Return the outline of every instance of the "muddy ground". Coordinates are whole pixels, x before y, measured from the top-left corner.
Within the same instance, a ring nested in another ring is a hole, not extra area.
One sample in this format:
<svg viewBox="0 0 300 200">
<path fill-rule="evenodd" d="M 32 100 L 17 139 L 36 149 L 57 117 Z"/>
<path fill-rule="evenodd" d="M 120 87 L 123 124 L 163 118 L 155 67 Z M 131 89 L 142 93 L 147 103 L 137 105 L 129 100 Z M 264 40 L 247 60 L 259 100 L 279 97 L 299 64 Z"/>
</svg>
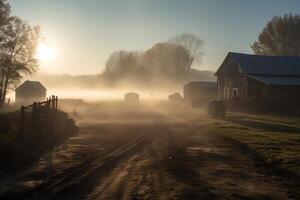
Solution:
<svg viewBox="0 0 300 200">
<path fill-rule="evenodd" d="M 241 144 L 237 141 L 216 132 L 209 131 L 205 125 L 197 123 L 199 119 L 208 117 L 201 111 L 175 105 L 151 104 L 127 107 L 122 104 L 95 104 L 76 113 L 80 127 L 80 134 L 67 140 L 45 155 L 37 162 L 23 170 L 14 174 L 1 174 L 0 189 L 0 199 L 152 199 L 262 199 L 295 199 L 289 185 L 279 177 L 268 175 L 256 164 L 256 160 L 244 151 Z"/>
</svg>

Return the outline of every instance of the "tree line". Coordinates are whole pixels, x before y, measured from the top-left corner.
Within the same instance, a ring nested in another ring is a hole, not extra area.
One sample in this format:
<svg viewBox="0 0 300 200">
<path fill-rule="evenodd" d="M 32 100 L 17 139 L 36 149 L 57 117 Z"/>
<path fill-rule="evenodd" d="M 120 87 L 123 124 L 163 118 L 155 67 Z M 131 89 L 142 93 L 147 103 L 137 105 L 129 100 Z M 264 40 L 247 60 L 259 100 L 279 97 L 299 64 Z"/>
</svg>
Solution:
<svg viewBox="0 0 300 200">
<path fill-rule="evenodd" d="M 24 76 L 24 75 L 33 73 L 37 70 L 38 66 L 38 60 L 35 58 L 38 41 L 40 34 L 40 26 L 35 26 L 33 27 L 19 17 L 11 15 L 11 9 L 9 5 L 6 0 L 0 0 L 0 108 L 4 103 L 6 98 L 7 92 L 13 86 L 17 84 Z"/>
<path fill-rule="evenodd" d="M 119 80 L 127 79 L 139 81 L 143 81 L 144 83 L 148 83 L 152 81 L 167 80 L 179 82 L 186 81 L 190 74 L 192 66 L 201 62 L 203 52 L 202 49 L 204 43 L 200 38 L 195 35 L 185 33 L 172 38 L 167 42 L 163 42 L 155 44 L 149 49 L 144 52 L 130 51 L 116 51 L 111 54 L 106 63 L 103 75 L 109 81 L 115 82 Z"/>
</svg>

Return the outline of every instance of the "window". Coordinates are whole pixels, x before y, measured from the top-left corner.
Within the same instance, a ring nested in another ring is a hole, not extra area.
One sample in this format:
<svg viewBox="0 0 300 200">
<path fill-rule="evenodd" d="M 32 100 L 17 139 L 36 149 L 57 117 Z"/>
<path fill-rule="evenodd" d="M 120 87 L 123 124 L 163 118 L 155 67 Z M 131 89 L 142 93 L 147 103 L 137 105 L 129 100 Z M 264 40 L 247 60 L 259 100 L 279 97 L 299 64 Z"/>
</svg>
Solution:
<svg viewBox="0 0 300 200">
<path fill-rule="evenodd" d="M 233 98 L 240 96 L 239 95 L 239 93 L 238 88 L 233 88 Z"/>
</svg>

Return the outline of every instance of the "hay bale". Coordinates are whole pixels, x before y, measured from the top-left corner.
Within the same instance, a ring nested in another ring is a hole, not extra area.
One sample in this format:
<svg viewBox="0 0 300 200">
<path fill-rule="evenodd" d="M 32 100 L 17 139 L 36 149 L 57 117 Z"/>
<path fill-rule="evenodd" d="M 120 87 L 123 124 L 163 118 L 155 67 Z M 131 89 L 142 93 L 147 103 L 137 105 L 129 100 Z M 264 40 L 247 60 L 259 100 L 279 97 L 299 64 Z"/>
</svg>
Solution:
<svg viewBox="0 0 300 200">
<path fill-rule="evenodd" d="M 139 103 L 139 94 L 137 93 L 132 92 L 130 93 L 126 93 L 124 96 L 124 102 L 130 104 L 135 104 Z"/>
<path fill-rule="evenodd" d="M 177 93 L 174 93 L 170 95 L 169 96 L 168 98 L 171 102 L 176 104 L 177 103 L 181 103 L 183 100 L 183 98 L 180 93 L 176 92 Z"/>
<path fill-rule="evenodd" d="M 225 117 L 226 111 L 225 105 L 223 101 L 221 100 L 212 100 L 211 102 L 210 100 L 209 107 L 209 112 L 212 117 L 217 118 L 221 118 Z"/>
</svg>

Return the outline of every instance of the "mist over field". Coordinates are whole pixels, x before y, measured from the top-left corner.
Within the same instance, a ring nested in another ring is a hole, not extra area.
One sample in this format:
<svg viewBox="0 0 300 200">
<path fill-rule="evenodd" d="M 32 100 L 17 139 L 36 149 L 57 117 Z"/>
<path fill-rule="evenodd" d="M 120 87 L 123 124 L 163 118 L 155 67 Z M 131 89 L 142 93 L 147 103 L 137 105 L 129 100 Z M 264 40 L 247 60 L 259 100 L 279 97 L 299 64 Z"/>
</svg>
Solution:
<svg viewBox="0 0 300 200">
<path fill-rule="evenodd" d="M 177 92 L 182 93 L 182 85 L 190 81 L 215 81 L 216 79 L 213 71 L 200 71 L 196 69 L 192 69 L 189 79 L 181 82 L 176 82 L 162 79 L 158 82 L 153 82 L 150 84 L 146 84 L 136 81 L 135 82 L 127 79 L 118 81 L 114 84 L 110 84 L 106 82 L 101 74 L 89 75 L 80 75 L 58 74 L 50 74 L 41 72 L 27 78 L 29 80 L 40 81 L 47 89 L 47 96 L 55 94 L 61 98 L 66 98 L 83 99 L 88 101 L 111 100 L 122 100 L 125 93 L 130 92 L 136 92 L 140 94 L 142 99 L 162 99 L 166 100 L 171 93 Z M 14 91 L 8 94 L 10 98 L 14 99 Z"/>
</svg>

